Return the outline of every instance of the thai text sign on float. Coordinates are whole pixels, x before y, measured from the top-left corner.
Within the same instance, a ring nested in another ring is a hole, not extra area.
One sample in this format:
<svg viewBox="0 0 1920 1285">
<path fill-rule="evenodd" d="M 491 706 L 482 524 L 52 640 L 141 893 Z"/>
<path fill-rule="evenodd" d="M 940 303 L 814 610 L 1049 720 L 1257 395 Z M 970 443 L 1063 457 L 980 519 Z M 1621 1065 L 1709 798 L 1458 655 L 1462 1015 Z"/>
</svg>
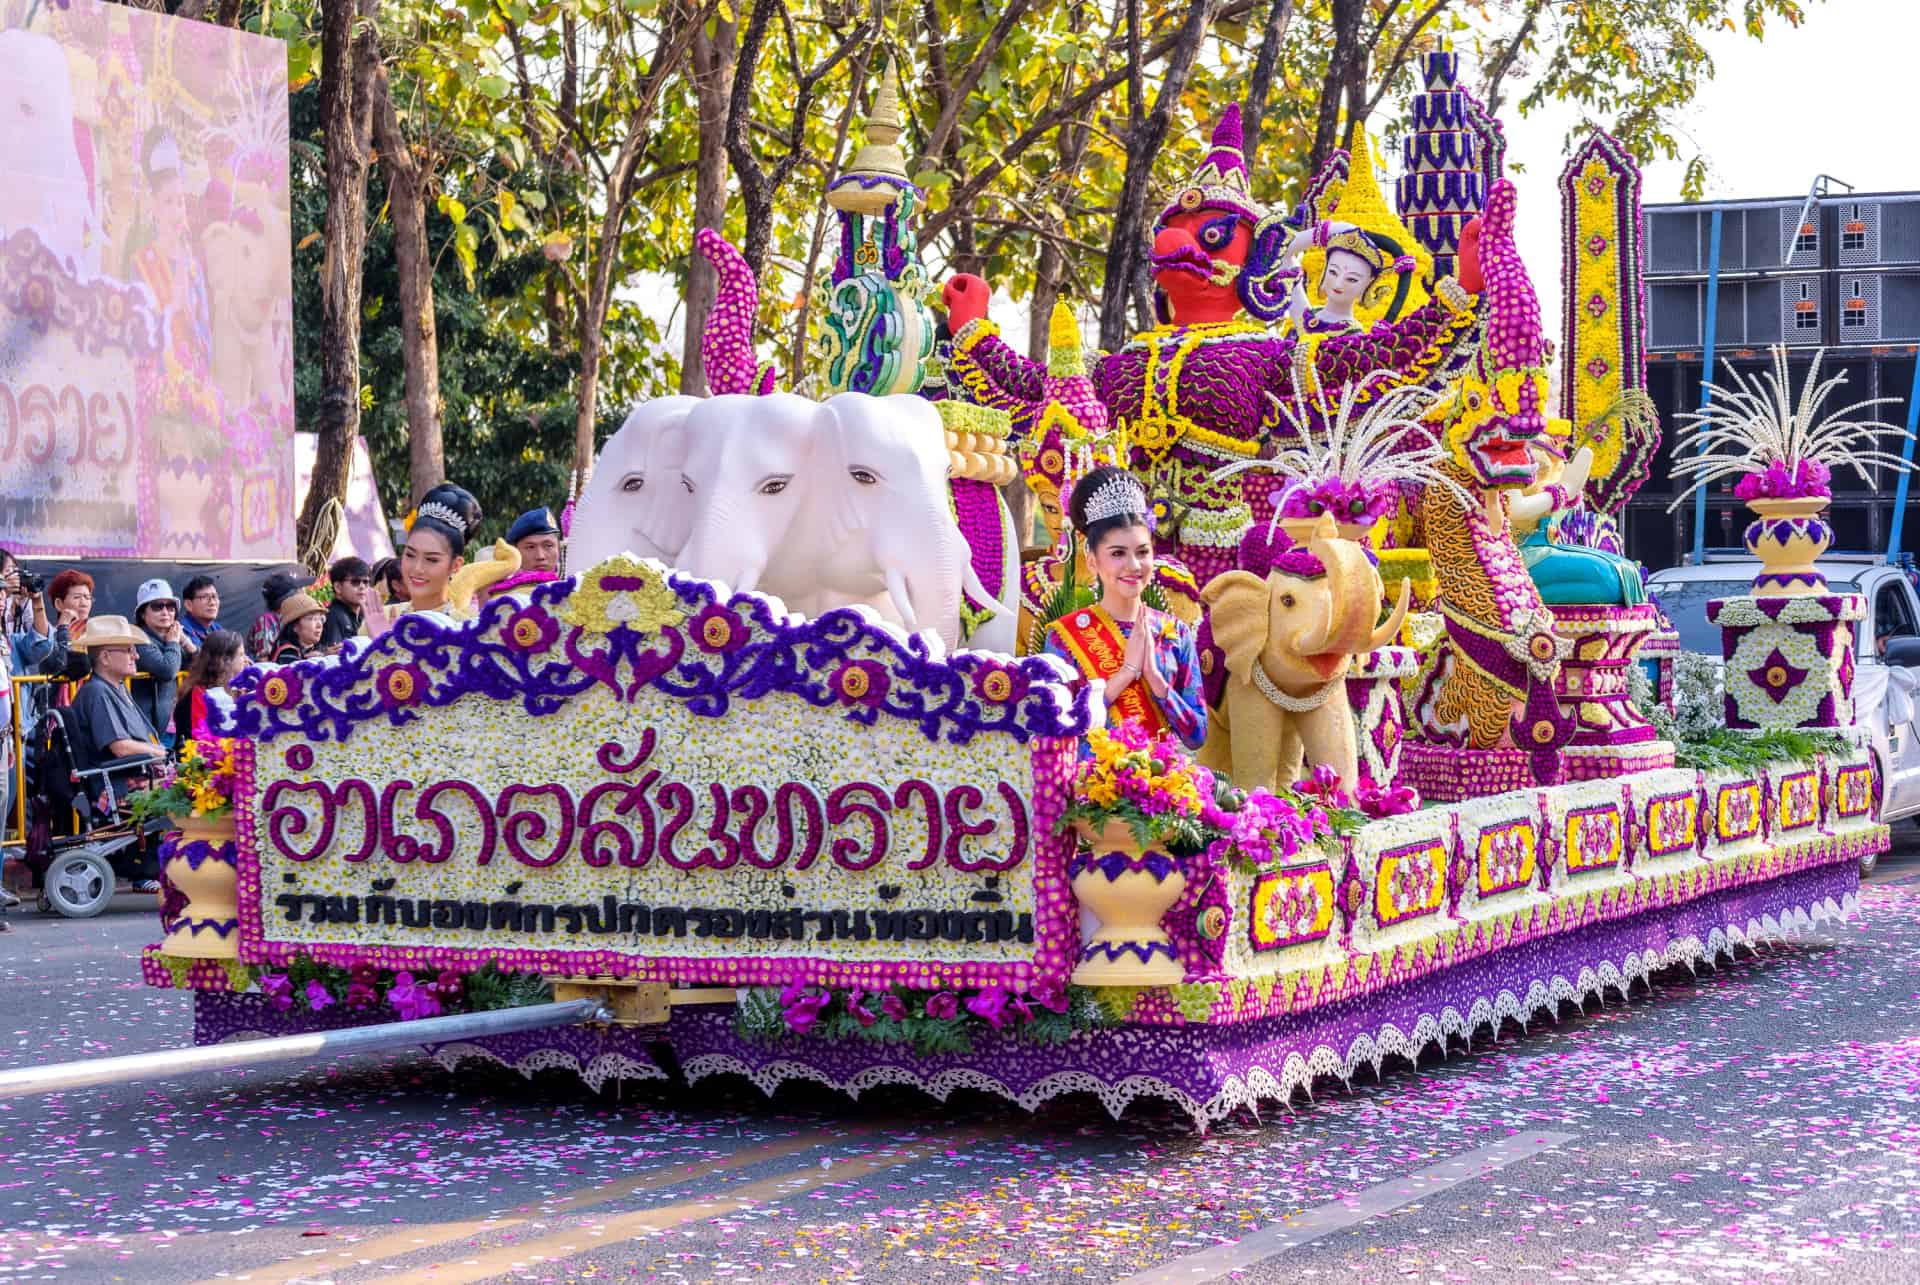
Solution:
<svg viewBox="0 0 1920 1285">
<path fill-rule="evenodd" d="M 1080 711 L 1045 663 L 965 655 L 939 660 L 844 611 L 805 622 L 775 617 L 761 600 L 743 595 L 721 604 L 703 582 L 664 577 L 654 565 L 619 559 L 521 602 L 496 602 L 469 625 L 412 617 L 362 655 L 336 666 L 305 665 L 261 676 L 241 705 L 241 731 L 254 738 L 240 812 L 244 956 L 279 961 L 301 953 L 333 962 L 469 965 L 488 959 L 523 970 L 612 972 L 690 983 L 761 984 L 787 980 L 1009 984 L 1064 974 L 1070 924 L 1060 841 L 1051 835 Z"/>
</svg>

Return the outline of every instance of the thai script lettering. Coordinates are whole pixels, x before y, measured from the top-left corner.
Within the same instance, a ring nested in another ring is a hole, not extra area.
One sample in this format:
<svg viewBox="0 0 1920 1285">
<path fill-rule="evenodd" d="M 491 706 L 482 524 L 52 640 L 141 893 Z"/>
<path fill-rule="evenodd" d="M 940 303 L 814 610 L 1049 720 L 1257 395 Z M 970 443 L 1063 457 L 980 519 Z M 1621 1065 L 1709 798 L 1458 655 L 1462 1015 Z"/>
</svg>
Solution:
<svg viewBox="0 0 1920 1285">
<path fill-rule="evenodd" d="M 501 860 L 540 870 L 574 859 L 595 868 L 643 869 L 656 862 L 681 871 L 747 869 L 804 871 L 823 861 L 850 871 L 870 870 L 894 853 L 903 830 L 925 834 L 904 867 L 912 872 L 941 864 L 966 873 L 1010 871 L 1027 861 L 1032 822 L 1023 792 L 1003 780 L 988 790 L 969 783 L 943 789 L 916 777 L 891 788 L 869 781 L 849 781 L 830 788 L 792 780 L 775 785 L 688 784 L 648 766 L 655 747 L 655 733 L 648 729 L 630 758 L 616 741 L 599 746 L 595 761 L 611 776 L 579 794 L 560 784 L 513 784 L 490 796 L 468 781 L 394 779 L 379 789 L 358 777 L 331 782 L 276 780 L 266 787 L 261 808 L 262 840 L 275 852 L 297 863 L 332 854 L 345 862 L 446 863 L 458 855 L 482 868 Z M 350 848 L 335 852 L 335 836 L 345 828 L 358 836 Z"/>
</svg>

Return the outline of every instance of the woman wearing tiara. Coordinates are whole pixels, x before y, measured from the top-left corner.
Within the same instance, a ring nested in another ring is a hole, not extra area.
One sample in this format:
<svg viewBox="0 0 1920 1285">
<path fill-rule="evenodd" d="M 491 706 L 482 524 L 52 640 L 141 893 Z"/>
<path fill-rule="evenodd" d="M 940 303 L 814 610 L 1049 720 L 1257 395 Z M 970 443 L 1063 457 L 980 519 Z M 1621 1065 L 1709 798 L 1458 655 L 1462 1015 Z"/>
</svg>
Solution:
<svg viewBox="0 0 1920 1285">
<path fill-rule="evenodd" d="M 1068 613 L 1048 626 L 1044 649 L 1074 666 L 1088 681 L 1101 683 L 1110 722 L 1133 721 L 1152 734 L 1170 732 L 1190 749 L 1197 750 L 1205 740 L 1208 721 L 1193 630 L 1169 615 L 1147 608 L 1141 595 L 1153 576 L 1154 555 L 1145 492 L 1129 472 L 1108 465 L 1089 472 L 1073 487 L 1067 509 L 1098 584 L 1096 603 Z"/>
<path fill-rule="evenodd" d="M 473 618 L 475 592 L 518 571 L 518 553 L 511 545 L 497 544 L 492 559 L 468 564 L 464 556 L 467 544 L 483 517 L 479 504 L 469 492 L 454 483 L 442 483 L 428 492 L 413 515 L 399 562 L 407 597 L 405 611 L 412 613 L 431 612 L 455 621 Z"/>
</svg>

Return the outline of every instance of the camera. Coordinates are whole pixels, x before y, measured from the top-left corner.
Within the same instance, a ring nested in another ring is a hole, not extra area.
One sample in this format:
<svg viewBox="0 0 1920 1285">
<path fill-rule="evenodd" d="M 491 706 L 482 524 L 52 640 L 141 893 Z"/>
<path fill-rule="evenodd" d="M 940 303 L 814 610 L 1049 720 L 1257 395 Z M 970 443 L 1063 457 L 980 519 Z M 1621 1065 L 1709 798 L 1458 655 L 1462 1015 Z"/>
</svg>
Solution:
<svg viewBox="0 0 1920 1285">
<path fill-rule="evenodd" d="M 43 591 L 46 583 L 44 578 L 23 568 L 18 572 L 18 584 L 20 591 L 24 594 L 37 594 Z"/>
</svg>

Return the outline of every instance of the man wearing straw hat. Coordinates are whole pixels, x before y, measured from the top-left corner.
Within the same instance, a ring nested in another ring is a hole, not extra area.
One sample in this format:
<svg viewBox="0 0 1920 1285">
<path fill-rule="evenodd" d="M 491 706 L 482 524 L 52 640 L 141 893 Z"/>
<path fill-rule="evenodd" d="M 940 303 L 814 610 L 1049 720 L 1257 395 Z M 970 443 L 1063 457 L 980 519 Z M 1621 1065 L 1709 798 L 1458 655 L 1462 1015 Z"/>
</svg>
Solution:
<svg viewBox="0 0 1920 1285">
<path fill-rule="evenodd" d="M 122 616 L 93 616 L 87 632 L 75 645 L 87 649 L 92 678 L 81 687 L 72 704 L 85 747 L 77 747 L 86 759 L 96 762 L 137 755 L 153 758 L 165 757 L 157 731 L 128 694 L 126 684 L 137 669 L 136 649 L 148 640 Z"/>
</svg>

